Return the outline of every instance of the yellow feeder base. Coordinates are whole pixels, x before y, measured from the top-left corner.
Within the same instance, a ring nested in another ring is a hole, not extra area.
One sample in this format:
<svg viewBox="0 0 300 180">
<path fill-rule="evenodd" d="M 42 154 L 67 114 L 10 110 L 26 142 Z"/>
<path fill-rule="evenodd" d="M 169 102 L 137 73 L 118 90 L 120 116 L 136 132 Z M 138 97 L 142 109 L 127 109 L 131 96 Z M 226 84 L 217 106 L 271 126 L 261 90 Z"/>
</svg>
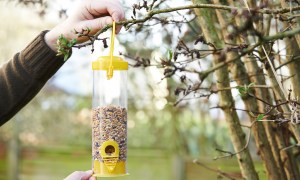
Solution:
<svg viewBox="0 0 300 180">
<path fill-rule="evenodd" d="M 128 175 L 130 174 L 126 173 L 126 165 L 125 161 L 121 161 L 116 163 L 114 168 L 112 169 L 108 169 L 107 165 L 104 164 L 104 163 L 97 160 L 94 161 L 93 169 L 94 173 L 93 176 L 96 177 L 115 177 Z"/>
</svg>

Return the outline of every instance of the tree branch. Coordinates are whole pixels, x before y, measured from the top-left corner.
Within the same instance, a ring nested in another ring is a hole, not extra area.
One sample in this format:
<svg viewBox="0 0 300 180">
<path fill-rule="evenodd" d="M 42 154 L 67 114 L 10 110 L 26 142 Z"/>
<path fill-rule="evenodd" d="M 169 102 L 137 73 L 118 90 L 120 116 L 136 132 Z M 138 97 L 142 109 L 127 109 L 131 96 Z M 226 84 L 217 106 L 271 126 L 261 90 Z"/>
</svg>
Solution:
<svg viewBox="0 0 300 180">
<path fill-rule="evenodd" d="M 134 19 L 117 22 L 116 25 L 124 25 L 125 27 L 129 25 L 131 26 L 133 24 L 143 23 L 149 20 L 155 15 L 159 14 L 168 13 L 181 10 L 196 9 L 202 8 L 207 9 L 214 9 L 230 11 L 235 10 L 247 10 L 247 8 L 240 8 L 229 6 L 222 5 L 208 4 L 193 4 L 191 5 L 182 6 L 171 8 L 169 8 L 157 10 L 152 10 L 148 12 L 144 18 L 138 19 Z M 287 13 L 291 11 L 295 11 L 300 10 L 300 6 L 295 6 L 297 7 L 289 8 L 283 8 L 275 10 L 267 9 L 258 9 L 260 10 L 254 9 L 249 9 L 253 12 L 255 12 L 265 14 L 278 14 Z M 108 25 L 102 29 L 95 34 L 95 36 L 97 36 L 106 31 L 112 27 L 112 25 Z"/>
<path fill-rule="evenodd" d="M 217 169 L 213 169 L 213 168 L 207 166 L 199 161 L 200 160 L 195 159 L 194 161 L 193 159 L 193 163 L 194 163 L 202 167 L 203 167 L 208 170 L 214 172 L 218 173 L 219 175 L 227 178 L 231 180 L 236 180 L 236 178 L 241 179 L 243 179 L 241 175 L 242 174 L 230 174 Z"/>
<path fill-rule="evenodd" d="M 222 150 L 217 148 L 216 150 L 221 152 L 223 153 L 227 153 L 227 155 L 219 156 L 214 158 L 214 160 L 222 159 L 223 158 L 232 157 L 242 152 L 247 149 L 251 139 L 251 135 L 252 133 L 251 129 L 256 122 L 259 122 L 257 121 L 253 121 L 249 128 L 249 132 L 246 144 L 245 145 L 242 149 L 238 151 L 233 153 L 233 152 Z"/>
</svg>

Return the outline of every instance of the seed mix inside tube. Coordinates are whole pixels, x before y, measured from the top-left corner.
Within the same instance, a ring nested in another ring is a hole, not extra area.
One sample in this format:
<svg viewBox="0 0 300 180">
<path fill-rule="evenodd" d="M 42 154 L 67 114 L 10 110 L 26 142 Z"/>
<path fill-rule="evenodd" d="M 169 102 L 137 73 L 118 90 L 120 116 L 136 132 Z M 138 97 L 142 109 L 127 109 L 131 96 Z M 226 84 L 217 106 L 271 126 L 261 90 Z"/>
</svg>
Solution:
<svg viewBox="0 0 300 180">
<path fill-rule="evenodd" d="M 93 147 L 92 152 L 93 156 L 93 160 L 99 160 L 103 163 L 103 160 L 100 154 L 100 146 L 105 142 L 109 140 L 113 140 L 117 142 L 119 147 L 120 152 L 119 153 L 119 157 L 118 161 L 126 161 L 127 155 L 127 112 L 126 108 L 119 106 L 111 105 L 106 106 L 98 107 L 93 109 L 92 135 L 93 141 Z M 113 152 L 113 149 L 107 149 L 107 152 Z"/>
</svg>

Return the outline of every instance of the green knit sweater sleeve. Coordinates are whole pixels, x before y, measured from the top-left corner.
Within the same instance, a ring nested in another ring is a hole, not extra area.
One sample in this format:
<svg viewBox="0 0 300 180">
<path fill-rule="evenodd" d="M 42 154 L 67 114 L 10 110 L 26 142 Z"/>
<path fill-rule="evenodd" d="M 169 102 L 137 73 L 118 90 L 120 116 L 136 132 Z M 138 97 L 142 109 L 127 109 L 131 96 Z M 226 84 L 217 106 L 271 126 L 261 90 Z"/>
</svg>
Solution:
<svg viewBox="0 0 300 180">
<path fill-rule="evenodd" d="M 59 68 L 64 64 L 63 57 L 57 56 L 55 52 L 47 46 L 44 40 L 44 36 L 47 31 L 43 31 L 22 51 L 18 53 L 10 60 L 6 63 L 0 67 L 0 126 L 2 125 L 10 119 L 36 95 L 50 78 L 54 75 Z"/>
</svg>

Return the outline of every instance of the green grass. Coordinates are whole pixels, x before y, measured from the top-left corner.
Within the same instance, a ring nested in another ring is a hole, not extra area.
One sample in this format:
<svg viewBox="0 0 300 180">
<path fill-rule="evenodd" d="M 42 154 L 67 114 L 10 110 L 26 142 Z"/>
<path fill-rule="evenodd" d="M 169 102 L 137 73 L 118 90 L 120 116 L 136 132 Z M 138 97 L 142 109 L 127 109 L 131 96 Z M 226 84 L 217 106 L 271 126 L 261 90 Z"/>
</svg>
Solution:
<svg viewBox="0 0 300 180">
<path fill-rule="evenodd" d="M 236 174 L 240 174 L 240 171 L 239 166 L 237 162 L 233 157 L 232 159 L 212 160 L 204 159 L 200 159 L 200 162 L 206 165 L 206 166 L 215 170 L 219 170 L 223 172 L 231 174 L 231 173 Z M 189 162 L 191 163 L 187 163 L 187 180 L 199 180 L 197 179 L 204 180 L 217 179 L 218 175 L 218 173 L 207 169 L 203 167 L 193 163 L 192 164 L 190 160 Z M 267 178 L 266 174 L 265 174 L 261 163 L 257 162 L 256 161 L 255 166 L 257 173 L 258 171 L 259 179 L 263 180 Z"/>
<path fill-rule="evenodd" d="M 5 179 L 7 179 L 6 174 L 7 176 L 7 164 L 5 160 L 6 159 L 0 159 L 0 180 Z"/>
<path fill-rule="evenodd" d="M 37 152 L 27 155 L 21 160 L 20 167 L 20 179 L 25 180 L 53 180 L 62 179 L 74 171 L 79 170 L 86 170 L 91 169 L 91 154 L 90 150 L 77 148 L 61 148 L 56 149 L 46 147 L 48 148 L 41 149 Z M 128 160 L 128 171 L 131 175 L 112 179 L 117 180 L 130 180 L 134 179 L 149 180 L 174 180 L 174 163 L 171 156 L 167 154 L 167 152 L 160 150 L 129 149 Z M 192 163 L 192 159 L 185 162 L 185 176 L 187 180 L 198 180 L 217 179 L 217 173 L 208 170 L 202 167 Z M 237 162 L 233 159 L 215 161 L 208 159 L 202 159 L 201 162 L 210 167 L 227 172 L 238 173 L 239 169 Z M 6 177 L 7 171 L 7 163 L 3 158 L 0 162 L 0 180 L 9 179 Z M 257 171 L 262 172 L 262 166 L 257 162 Z M 258 173 L 261 175 L 261 179 L 266 179 L 264 173 Z"/>
</svg>

